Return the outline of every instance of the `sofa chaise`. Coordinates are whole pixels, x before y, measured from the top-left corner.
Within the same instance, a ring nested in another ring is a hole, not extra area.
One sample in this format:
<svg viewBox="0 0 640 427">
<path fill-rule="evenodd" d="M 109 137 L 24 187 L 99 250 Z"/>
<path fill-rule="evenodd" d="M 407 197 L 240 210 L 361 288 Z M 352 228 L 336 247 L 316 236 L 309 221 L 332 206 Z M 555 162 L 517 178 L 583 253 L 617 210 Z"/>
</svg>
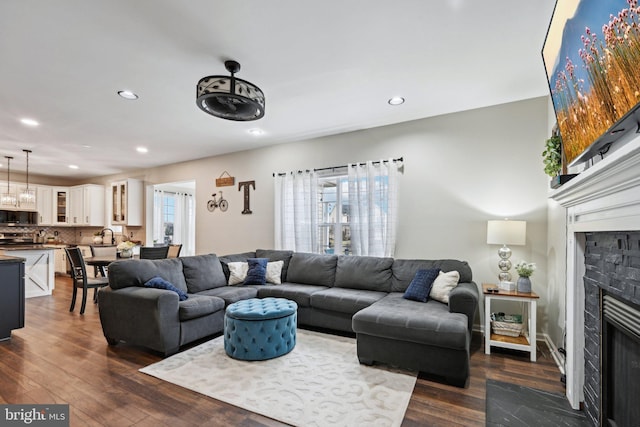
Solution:
<svg viewBox="0 0 640 427">
<path fill-rule="evenodd" d="M 435 375 L 454 385 L 465 386 L 469 373 L 469 355 L 472 327 L 478 304 L 478 290 L 467 262 L 453 260 L 405 260 L 379 257 L 328 255 L 261 249 L 255 251 L 218 257 L 213 254 L 158 260 L 123 260 L 112 263 L 109 268 L 109 286 L 100 290 L 98 299 L 100 318 L 105 338 L 111 346 L 121 341 L 146 347 L 168 355 L 178 352 L 181 345 L 222 332 L 225 307 L 234 302 L 250 298 L 279 297 L 295 301 L 298 306 L 298 325 L 356 334 L 358 358 L 362 364 L 384 363 Z M 459 284 L 448 293 L 448 303 L 431 300 L 425 303 L 402 298 L 418 270 L 434 268 L 447 272 L 459 272 Z M 233 267 L 256 258 L 265 258 L 281 267 L 275 284 L 228 286 Z M 150 279 L 159 277 L 171 284 L 176 291 L 146 287 Z M 187 298 L 181 302 L 178 292 L 187 294 Z"/>
</svg>

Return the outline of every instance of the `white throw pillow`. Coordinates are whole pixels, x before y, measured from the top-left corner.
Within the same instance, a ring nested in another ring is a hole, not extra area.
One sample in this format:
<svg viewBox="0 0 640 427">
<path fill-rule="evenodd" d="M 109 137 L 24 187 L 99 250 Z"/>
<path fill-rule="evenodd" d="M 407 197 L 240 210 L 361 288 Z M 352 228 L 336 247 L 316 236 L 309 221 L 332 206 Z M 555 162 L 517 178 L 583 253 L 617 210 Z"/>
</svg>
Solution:
<svg viewBox="0 0 640 427">
<path fill-rule="evenodd" d="M 247 275 L 248 269 L 248 262 L 231 262 L 227 264 L 230 272 L 228 284 L 231 286 L 241 284 L 243 283 Z"/>
<path fill-rule="evenodd" d="M 450 291 L 456 287 L 459 281 L 460 276 L 459 272 L 454 270 L 454 271 L 447 272 L 445 273 L 441 271 L 438 276 L 433 283 L 430 294 L 430 298 L 439 301 L 443 303 L 448 304 L 449 300 L 449 295 Z"/>
<path fill-rule="evenodd" d="M 278 285 L 281 284 L 281 274 L 284 263 L 281 259 L 280 261 L 268 262 L 266 270 L 266 282 Z"/>
</svg>

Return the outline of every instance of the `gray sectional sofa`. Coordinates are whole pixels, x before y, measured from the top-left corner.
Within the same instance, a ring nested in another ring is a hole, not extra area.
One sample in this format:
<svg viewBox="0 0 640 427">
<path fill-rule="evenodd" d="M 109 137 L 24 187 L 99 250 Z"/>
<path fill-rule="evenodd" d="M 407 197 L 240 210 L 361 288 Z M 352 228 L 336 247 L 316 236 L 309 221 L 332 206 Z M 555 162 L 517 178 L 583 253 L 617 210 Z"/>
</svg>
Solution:
<svg viewBox="0 0 640 427">
<path fill-rule="evenodd" d="M 447 382 L 459 386 L 465 386 L 469 373 L 469 352 L 473 322 L 478 305 L 478 289 L 472 278 L 472 271 L 466 262 L 454 260 L 406 260 L 373 257 L 325 255 L 274 250 L 257 250 L 253 252 L 218 257 L 212 254 L 161 260 L 125 260 L 112 263 L 109 267 L 109 286 L 100 290 L 98 301 L 103 332 L 109 344 L 114 345 L 121 341 L 150 348 L 167 355 L 177 352 L 181 346 L 195 340 L 222 332 L 225 307 L 234 302 L 249 298 L 280 297 L 295 301 L 298 305 L 298 325 L 347 332 L 356 334 L 358 358 L 364 365 L 379 362 L 420 371 L 441 377 Z M 455 270 L 460 274 L 459 284 L 450 292 L 448 305 L 434 300 L 423 303 L 401 298 L 418 269 L 437 268 L 444 272 Z M 228 286 L 229 263 L 245 261 L 250 258 L 267 258 L 271 261 L 283 261 L 280 284 Z M 175 291 L 143 287 L 144 283 L 154 276 L 161 277 L 188 294 L 188 299 L 181 301 Z"/>
</svg>

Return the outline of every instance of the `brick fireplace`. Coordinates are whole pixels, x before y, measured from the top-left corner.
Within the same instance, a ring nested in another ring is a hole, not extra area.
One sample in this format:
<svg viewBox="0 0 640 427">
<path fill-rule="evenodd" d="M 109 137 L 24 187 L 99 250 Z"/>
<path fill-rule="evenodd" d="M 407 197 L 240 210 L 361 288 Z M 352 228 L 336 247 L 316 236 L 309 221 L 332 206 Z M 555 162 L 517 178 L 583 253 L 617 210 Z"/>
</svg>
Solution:
<svg viewBox="0 0 640 427">
<path fill-rule="evenodd" d="M 611 398 L 612 375 L 622 378 L 637 378 L 640 371 L 637 360 L 629 360 L 628 355 L 619 351 L 619 345 L 611 342 L 622 342 L 623 348 L 635 348 L 633 343 L 621 340 L 628 334 L 616 335 L 616 320 L 607 321 L 603 315 L 603 307 L 617 307 L 621 303 L 635 309 L 640 305 L 640 202 L 640 138 L 636 138 L 552 193 L 551 197 L 567 209 L 566 322 L 566 351 L 567 397 L 572 406 L 577 410 L 583 402 L 586 414 L 593 425 L 610 425 L 606 419 Z M 621 373 L 617 367 L 625 364 L 629 372 Z M 628 382 L 624 387 L 634 385 Z M 613 359 L 614 369 L 610 366 Z"/>
</svg>

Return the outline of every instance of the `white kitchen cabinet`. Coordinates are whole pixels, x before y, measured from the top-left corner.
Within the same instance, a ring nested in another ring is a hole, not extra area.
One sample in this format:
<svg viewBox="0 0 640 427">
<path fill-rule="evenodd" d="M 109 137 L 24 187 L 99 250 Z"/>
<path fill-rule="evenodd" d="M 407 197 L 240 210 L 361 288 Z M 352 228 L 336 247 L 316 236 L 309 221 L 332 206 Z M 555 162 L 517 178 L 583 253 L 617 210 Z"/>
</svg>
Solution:
<svg viewBox="0 0 640 427">
<path fill-rule="evenodd" d="M 53 212 L 53 225 L 69 225 L 69 189 L 66 187 L 54 187 L 52 196 Z"/>
<path fill-rule="evenodd" d="M 103 226 L 105 222 L 104 203 L 104 187 L 100 185 L 90 184 L 70 187 L 69 214 L 69 225 L 76 226 Z"/>
<path fill-rule="evenodd" d="M 118 225 L 143 226 L 143 201 L 144 197 L 143 190 L 143 181 L 129 178 L 129 179 L 111 183 L 111 201 L 112 207 L 111 224 Z"/>
<path fill-rule="evenodd" d="M 54 249 L 55 255 L 54 254 L 55 262 L 55 273 L 58 274 L 67 275 L 68 265 L 65 249 L 60 247 Z"/>
<path fill-rule="evenodd" d="M 36 200 L 37 202 L 36 209 L 38 213 L 38 224 L 44 226 L 48 226 L 53 224 L 53 191 L 52 187 L 46 186 L 38 186 L 36 190 Z"/>
</svg>

